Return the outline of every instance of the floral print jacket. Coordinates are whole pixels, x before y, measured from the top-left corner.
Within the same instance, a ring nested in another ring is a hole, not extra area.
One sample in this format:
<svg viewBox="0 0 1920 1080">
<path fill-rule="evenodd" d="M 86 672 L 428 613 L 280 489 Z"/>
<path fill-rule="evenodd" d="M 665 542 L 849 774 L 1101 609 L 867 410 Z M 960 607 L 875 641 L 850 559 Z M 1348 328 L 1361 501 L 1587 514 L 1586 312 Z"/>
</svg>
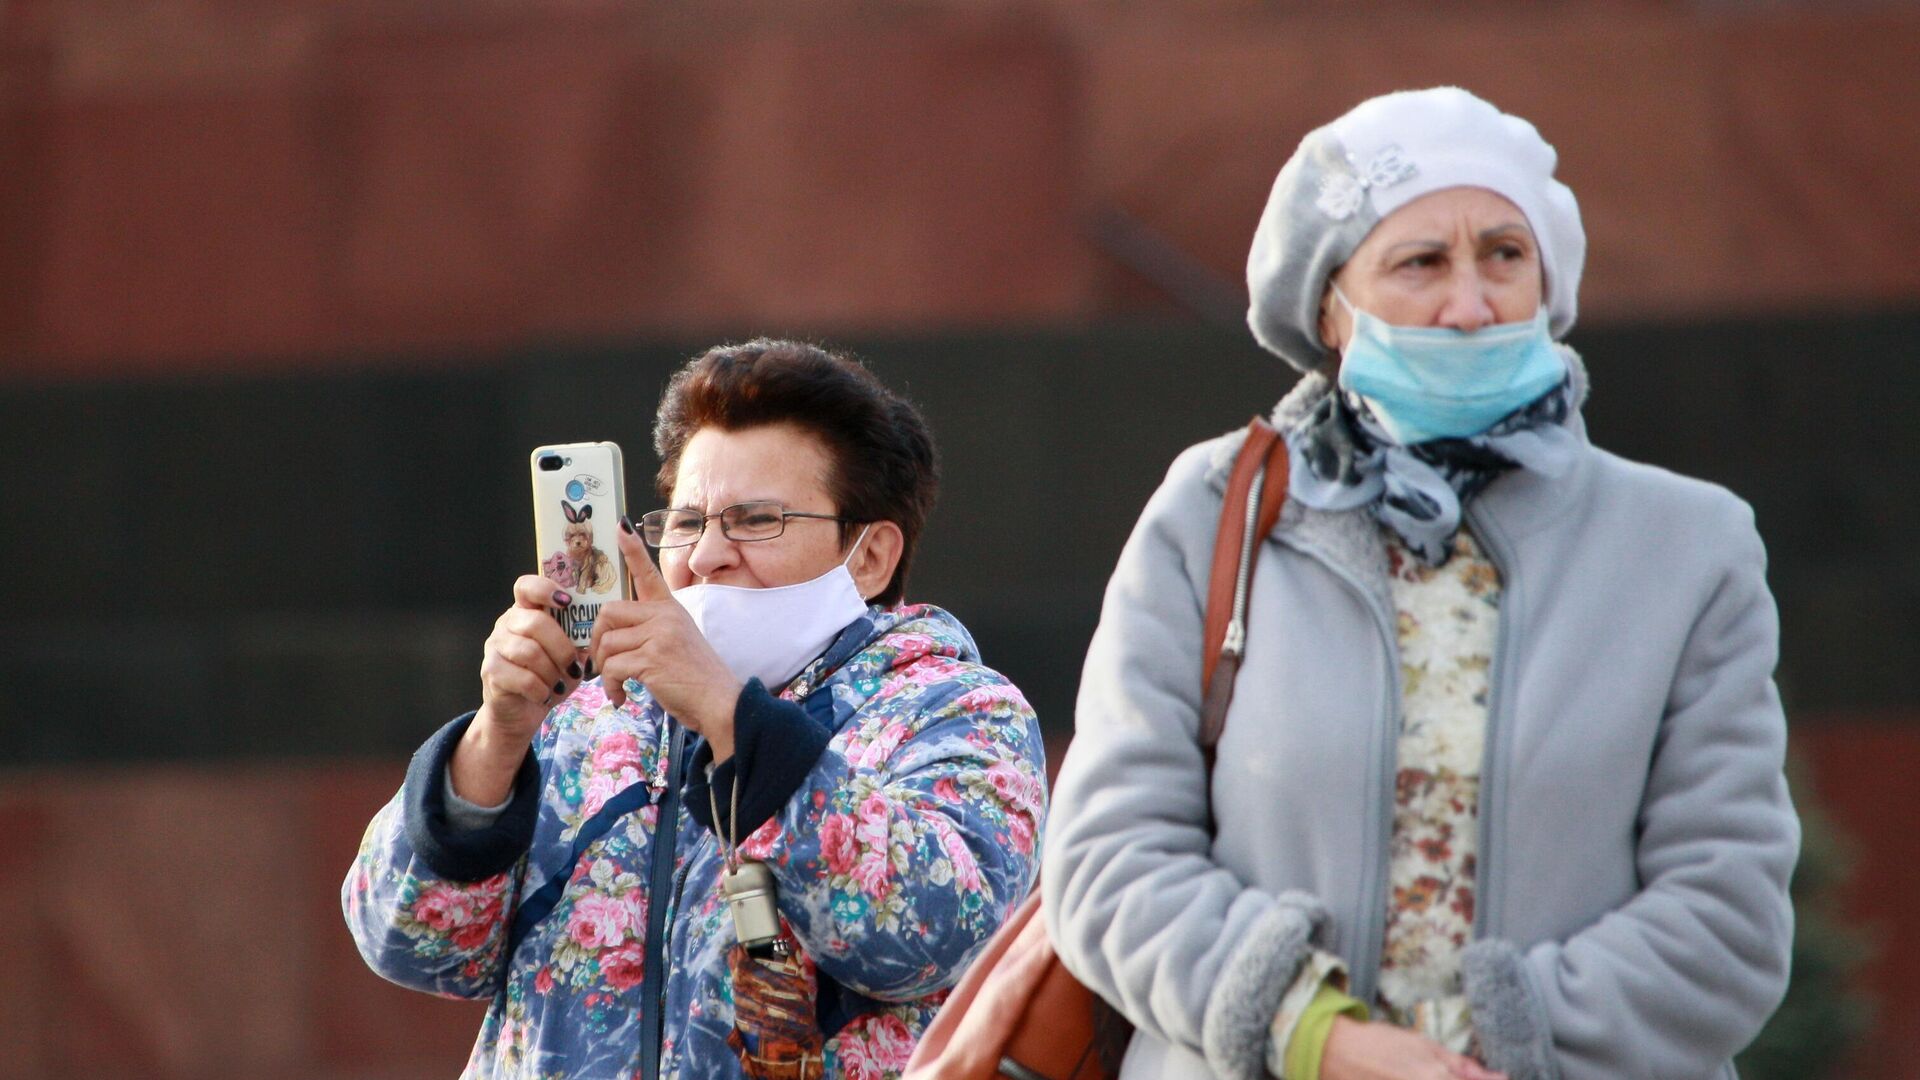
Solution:
<svg viewBox="0 0 1920 1080">
<path fill-rule="evenodd" d="M 1046 801 L 1042 739 L 1034 715 L 1017 688 L 980 663 L 972 638 L 953 616 L 935 607 L 870 608 L 776 698 L 754 681 L 743 691 L 736 715 L 736 757 L 708 774 L 709 752 L 696 741 L 684 772 L 672 896 L 648 896 L 651 856 L 667 777 L 668 718 L 636 682 L 626 707 L 613 708 L 597 680 L 584 684 L 546 717 L 502 819 L 488 830 L 458 831 L 446 819 L 445 765 L 470 716 L 450 723 L 417 754 L 401 792 L 374 817 L 342 889 L 346 920 L 369 966 L 395 983 L 451 997 L 492 1000 L 464 1077 L 638 1077 L 649 906 L 668 903 L 662 1078 L 737 1077 L 742 1069 L 726 1041 L 734 1017 L 726 958 L 735 937 L 730 912 L 717 891 L 722 860 L 708 814 L 710 782 L 724 808 L 737 767 L 743 854 L 766 862 L 777 880 L 780 913 L 817 975 L 828 1075 L 873 1080 L 897 1076 L 949 986 L 1032 886 Z M 612 797 L 635 784 L 649 785 L 646 802 L 585 848 L 552 911 L 504 956 L 516 904 L 566 867 L 578 830 Z"/>
</svg>

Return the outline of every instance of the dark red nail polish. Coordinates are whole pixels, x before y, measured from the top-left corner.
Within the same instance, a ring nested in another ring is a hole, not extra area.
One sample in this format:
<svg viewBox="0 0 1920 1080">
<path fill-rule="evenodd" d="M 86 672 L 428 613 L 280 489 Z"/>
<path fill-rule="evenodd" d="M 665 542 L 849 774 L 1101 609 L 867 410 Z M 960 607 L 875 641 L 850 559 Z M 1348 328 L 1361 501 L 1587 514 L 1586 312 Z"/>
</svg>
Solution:
<svg viewBox="0 0 1920 1080">
<path fill-rule="evenodd" d="M 572 598 L 570 594 L 564 591 L 555 591 L 552 598 L 555 605 L 563 607 L 571 604 Z"/>
<path fill-rule="evenodd" d="M 579 679 L 582 675 L 582 670 L 578 661 L 573 661 L 568 668 L 568 674 L 570 678 Z"/>
<path fill-rule="evenodd" d="M 564 683 L 560 682 L 556 682 L 554 685 L 554 692 L 560 695 L 564 695 L 565 691 Z"/>
<path fill-rule="evenodd" d="M 623 530 L 630 535 L 635 534 L 635 529 L 629 516 L 622 514 L 620 521 Z"/>
</svg>

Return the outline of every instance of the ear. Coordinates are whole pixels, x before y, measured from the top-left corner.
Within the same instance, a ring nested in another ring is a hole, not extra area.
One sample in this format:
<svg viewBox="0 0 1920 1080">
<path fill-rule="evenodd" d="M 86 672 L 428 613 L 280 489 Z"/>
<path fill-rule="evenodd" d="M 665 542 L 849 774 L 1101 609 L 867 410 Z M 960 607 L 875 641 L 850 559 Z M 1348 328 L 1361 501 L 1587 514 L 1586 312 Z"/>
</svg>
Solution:
<svg viewBox="0 0 1920 1080">
<path fill-rule="evenodd" d="M 1331 278 L 1320 297 L 1318 321 L 1318 335 L 1321 343 L 1332 355 L 1337 356 L 1343 343 L 1338 331 L 1336 319 L 1336 303 L 1333 297 Z"/>
<path fill-rule="evenodd" d="M 863 599 L 869 600 L 883 592 L 891 581 L 904 549 L 904 535 L 896 523 L 882 520 L 868 525 L 866 535 L 847 566 Z"/>
<path fill-rule="evenodd" d="M 593 508 L 592 504 L 586 504 L 580 510 L 578 520 L 585 521 L 590 519 L 593 515 Z"/>
<path fill-rule="evenodd" d="M 580 520 L 573 506 L 563 499 L 561 503 L 563 510 L 563 514 L 568 522 L 577 522 Z"/>
</svg>

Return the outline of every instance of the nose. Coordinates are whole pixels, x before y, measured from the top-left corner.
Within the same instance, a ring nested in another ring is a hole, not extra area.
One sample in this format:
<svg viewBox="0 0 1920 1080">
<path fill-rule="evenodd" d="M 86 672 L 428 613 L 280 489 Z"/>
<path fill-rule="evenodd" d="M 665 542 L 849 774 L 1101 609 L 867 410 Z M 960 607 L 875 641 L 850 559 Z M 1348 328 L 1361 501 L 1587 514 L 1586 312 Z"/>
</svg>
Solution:
<svg viewBox="0 0 1920 1080">
<path fill-rule="evenodd" d="M 1470 265 L 1458 269 L 1450 280 L 1445 303 L 1439 314 L 1437 325 L 1466 332 L 1472 332 L 1497 321 L 1497 315 L 1491 304 L 1488 284 L 1480 273 L 1477 266 Z"/>
<path fill-rule="evenodd" d="M 739 549 L 735 542 L 726 538 L 719 520 L 715 518 L 708 521 L 700 537 L 691 548 L 688 557 L 688 570 L 698 579 L 708 579 L 725 570 L 739 565 Z"/>
</svg>

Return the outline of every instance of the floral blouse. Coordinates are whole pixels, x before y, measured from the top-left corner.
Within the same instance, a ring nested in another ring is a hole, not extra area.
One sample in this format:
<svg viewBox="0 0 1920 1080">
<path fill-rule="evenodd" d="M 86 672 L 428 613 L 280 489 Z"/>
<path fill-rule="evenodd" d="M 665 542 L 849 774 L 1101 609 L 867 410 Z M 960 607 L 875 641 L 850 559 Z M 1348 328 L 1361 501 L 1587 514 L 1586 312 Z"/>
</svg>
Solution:
<svg viewBox="0 0 1920 1080">
<path fill-rule="evenodd" d="M 1389 867 L 1391 892 L 1379 981 L 1379 1002 L 1392 1022 L 1416 1028 L 1463 1053 L 1471 1036 L 1461 988 L 1459 958 L 1472 936 L 1479 784 L 1501 589 L 1498 571 L 1479 549 L 1469 530 L 1462 529 L 1455 538 L 1455 555 L 1442 567 L 1428 567 L 1387 532 L 1391 591 L 1396 611 L 1403 689 L 1403 724 L 1398 743 L 1398 765 Z"/>
<path fill-rule="evenodd" d="M 1501 593 L 1499 573 L 1465 528 L 1456 533 L 1454 556 L 1442 567 L 1427 566 L 1384 528 L 1402 679 L 1402 715 L 1389 860 L 1390 897 L 1375 1009 L 1388 1021 L 1417 1030 L 1458 1053 L 1470 1052 L 1472 1031 L 1461 980 L 1459 957 L 1471 939 L 1474 912 L 1478 794 Z M 1271 1032 L 1270 1061 L 1279 1061 L 1304 1008 L 1322 984 L 1344 985 L 1344 964 L 1332 954 L 1316 951 L 1285 995 Z"/>
<path fill-rule="evenodd" d="M 734 941 L 732 917 L 717 891 L 722 863 L 714 836 L 684 801 L 678 820 L 673 894 L 648 896 L 650 858 L 667 777 L 665 715 L 635 682 L 627 706 L 614 709 L 593 680 L 549 713 L 533 745 L 539 773 L 538 804 L 531 845 L 508 870 L 477 881 L 453 880 L 433 870 L 422 853 L 431 814 L 408 795 L 422 769 L 373 820 L 342 889 L 347 922 L 369 966 L 393 982 L 446 996 L 492 1000 L 463 1077 L 585 1078 L 637 1076 L 649 906 L 668 903 L 662 1077 L 689 1080 L 742 1075 L 727 1038 L 733 1023 L 727 953 Z M 966 629 L 938 607 L 872 608 L 780 696 L 822 707 L 824 749 L 777 812 L 742 842 L 743 854 L 765 861 L 775 874 L 781 915 L 819 980 L 828 1075 L 878 1080 L 897 1076 L 947 989 L 1032 885 L 1046 804 L 1040 728 L 1019 690 L 978 661 Z M 636 784 L 649 785 L 648 802 L 586 848 L 557 904 L 508 957 L 503 944 L 518 901 L 565 865 L 576 832 L 610 798 Z"/>
</svg>

